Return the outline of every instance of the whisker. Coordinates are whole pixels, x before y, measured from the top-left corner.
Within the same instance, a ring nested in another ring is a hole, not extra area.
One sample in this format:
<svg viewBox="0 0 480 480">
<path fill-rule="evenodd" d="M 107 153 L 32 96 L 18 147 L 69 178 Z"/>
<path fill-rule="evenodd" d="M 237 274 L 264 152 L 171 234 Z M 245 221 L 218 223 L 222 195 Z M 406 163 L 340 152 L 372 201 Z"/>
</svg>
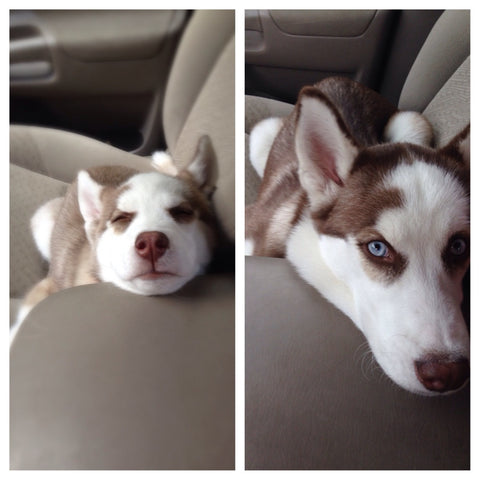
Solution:
<svg viewBox="0 0 480 480">
<path fill-rule="evenodd" d="M 354 362 L 360 364 L 360 369 L 364 378 L 369 381 L 374 377 L 374 373 L 379 369 L 381 369 L 376 361 L 372 351 L 367 341 L 358 346 L 354 354 Z"/>
</svg>

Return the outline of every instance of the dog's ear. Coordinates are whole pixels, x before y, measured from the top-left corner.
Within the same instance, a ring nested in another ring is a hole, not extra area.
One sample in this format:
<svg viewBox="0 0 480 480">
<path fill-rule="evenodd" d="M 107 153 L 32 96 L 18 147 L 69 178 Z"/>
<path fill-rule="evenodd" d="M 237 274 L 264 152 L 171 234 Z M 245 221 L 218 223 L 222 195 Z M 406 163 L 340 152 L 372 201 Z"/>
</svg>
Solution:
<svg viewBox="0 0 480 480">
<path fill-rule="evenodd" d="M 214 190 L 217 176 L 215 167 L 216 163 L 215 154 L 210 139 L 207 135 L 203 135 L 199 140 L 194 158 L 185 169 L 200 189 L 208 196 L 212 194 Z"/>
<path fill-rule="evenodd" d="M 305 87 L 300 93 L 297 108 L 295 139 L 295 148 L 299 163 L 299 179 L 309 198 L 312 208 L 320 208 L 327 202 L 335 197 L 345 180 L 358 151 L 356 143 L 334 105 L 317 89 L 313 87 Z"/>
<path fill-rule="evenodd" d="M 87 171 L 82 170 L 78 174 L 77 179 L 78 197 L 78 201 L 81 214 L 85 221 L 85 228 L 88 236 L 92 224 L 100 218 L 102 206 L 100 197 L 103 187 L 94 180 Z"/>
<path fill-rule="evenodd" d="M 449 156 L 454 157 L 459 161 L 467 168 L 470 168 L 470 125 L 468 125 L 458 134 L 444 147 L 440 149 L 440 152 Z"/>
</svg>

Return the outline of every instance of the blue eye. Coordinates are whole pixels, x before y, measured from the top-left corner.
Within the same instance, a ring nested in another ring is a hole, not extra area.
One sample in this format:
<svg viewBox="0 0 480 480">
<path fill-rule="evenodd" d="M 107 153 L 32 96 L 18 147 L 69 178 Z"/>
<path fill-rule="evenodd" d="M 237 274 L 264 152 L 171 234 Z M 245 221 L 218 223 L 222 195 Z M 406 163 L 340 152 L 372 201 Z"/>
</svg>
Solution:
<svg viewBox="0 0 480 480">
<path fill-rule="evenodd" d="M 388 249 L 384 242 L 375 240 L 377 241 L 372 241 L 368 243 L 367 247 L 369 252 L 370 253 L 374 256 L 379 257 L 383 257 L 387 256 L 388 252 Z"/>
</svg>

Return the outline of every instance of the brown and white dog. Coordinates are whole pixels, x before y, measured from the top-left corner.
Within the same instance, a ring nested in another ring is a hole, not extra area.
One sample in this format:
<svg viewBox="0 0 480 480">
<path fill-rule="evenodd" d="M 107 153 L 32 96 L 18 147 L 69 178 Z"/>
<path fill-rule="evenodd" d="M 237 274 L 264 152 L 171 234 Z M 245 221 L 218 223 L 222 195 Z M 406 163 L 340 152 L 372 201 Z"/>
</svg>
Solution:
<svg viewBox="0 0 480 480">
<path fill-rule="evenodd" d="M 252 163 L 263 180 L 256 203 L 246 208 L 246 254 L 285 257 L 296 267 L 299 274 L 348 316 L 364 334 L 377 361 L 390 378 L 409 391 L 425 395 L 456 391 L 469 379 L 469 333 L 461 311 L 462 281 L 469 264 L 469 130 L 468 126 L 441 149 L 431 149 L 432 129 L 424 117 L 415 112 L 400 112 L 376 93 L 352 81 L 341 78 L 329 78 L 313 86 L 302 88 L 294 111 L 285 119 L 267 119 L 259 123 L 251 133 L 250 154 Z"/>
<path fill-rule="evenodd" d="M 111 282 L 122 289 L 142 295 L 161 295 L 175 292 L 195 276 L 203 271 L 210 261 L 215 239 L 215 224 L 208 197 L 211 192 L 211 158 L 205 145 L 208 137 L 202 137 L 195 157 L 187 168 L 178 173 L 166 155 L 154 157 L 153 166 L 168 174 L 155 171 L 144 173 L 123 166 L 106 166 L 80 171 L 76 179 L 69 187 L 64 197 L 54 199 L 39 208 L 32 218 L 31 225 L 35 241 L 43 257 L 50 262 L 48 275 L 28 293 L 19 312 L 18 319 L 11 332 L 12 340 L 21 323 L 32 308 L 50 294 L 69 287 L 100 282 Z"/>
</svg>

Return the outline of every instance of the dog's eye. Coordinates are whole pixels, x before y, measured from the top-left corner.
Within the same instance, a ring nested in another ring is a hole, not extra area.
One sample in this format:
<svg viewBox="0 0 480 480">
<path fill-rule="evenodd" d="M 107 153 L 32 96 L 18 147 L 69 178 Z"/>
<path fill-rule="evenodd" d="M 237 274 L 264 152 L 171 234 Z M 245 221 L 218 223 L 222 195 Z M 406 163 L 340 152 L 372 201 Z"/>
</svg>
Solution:
<svg viewBox="0 0 480 480">
<path fill-rule="evenodd" d="M 467 252 L 468 246 L 466 239 L 465 239 L 461 237 L 457 237 L 452 239 L 449 245 L 449 251 L 452 255 L 457 256 L 461 256 L 465 254 Z"/>
<path fill-rule="evenodd" d="M 452 236 L 449 240 L 442 254 L 442 258 L 448 272 L 453 272 L 457 269 L 462 269 L 468 261 L 470 252 L 469 238 L 468 234 L 459 233 Z"/>
<path fill-rule="evenodd" d="M 369 253 L 376 257 L 387 257 L 389 253 L 389 250 L 387 246 L 383 242 L 376 240 L 368 243 L 367 246 Z"/>
<path fill-rule="evenodd" d="M 119 222 L 128 222 L 132 220 L 133 214 L 125 212 L 120 212 L 113 216 L 112 220 L 111 221 L 112 224 Z"/>
<path fill-rule="evenodd" d="M 169 211 L 170 214 L 177 222 L 184 223 L 190 222 L 194 217 L 194 211 L 189 204 L 184 203 L 174 207 L 170 208 Z"/>
</svg>

